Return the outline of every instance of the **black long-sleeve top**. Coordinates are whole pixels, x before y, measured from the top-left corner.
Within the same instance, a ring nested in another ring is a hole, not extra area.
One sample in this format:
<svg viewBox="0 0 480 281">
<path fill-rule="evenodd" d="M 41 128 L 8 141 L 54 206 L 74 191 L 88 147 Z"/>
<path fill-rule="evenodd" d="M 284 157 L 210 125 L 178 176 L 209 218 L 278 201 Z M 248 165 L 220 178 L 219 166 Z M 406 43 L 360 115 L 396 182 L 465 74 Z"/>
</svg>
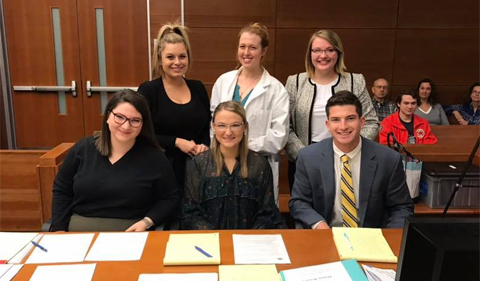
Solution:
<svg viewBox="0 0 480 281">
<path fill-rule="evenodd" d="M 266 158 L 253 151 L 249 151 L 247 164 L 248 168 L 248 178 L 241 177 L 240 159 L 237 159 L 237 163 L 231 174 L 224 165 L 220 176 L 216 176 L 216 164 L 210 150 L 193 158 L 188 167 L 185 186 L 185 195 L 182 203 L 183 207 L 181 225 L 181 229 L 268 229 L 285 228 L 286 226 L 274 201 L 273 188 L 273 180 L 271 168 Z"/>
<path fill-rule="evenodd" d="M 137 90 L 148 100 L 155 132 L 158 143 L 165 149 L 165 154 L 171 163 L 181 190 L 183 189 L 185 175 L 186 163 L 188 156 L 175 146 L 176 137 L 188 140 L 192 140 L 197 144 L 210 145 L 209 127 L 210 123 L 210 104 L 207 92 L 202 82 L 197 80 L 184 79 L 191 93 L 191 101 L 185 104 L 178 104 L 172 101 L 168 96 L 165 90 L 162 78 L 160 78 L 142 83 Z"/>
<path fill-rule="evenodd" d="M 152 219 L 155 224 L 161 223 L 172 216 L 180 200 L 176 181 L 171 167 L 163 152 L 151 146 L 144 144 L 138 139 L 135 144 L 123 157 L 113 164 L 109 161 L 108 157 L 101 155 L 96 148 L 93 137 L 89 137 L 79 140 L 67 155 L 59 172 L 54 182 L 53 191 L 52 222 L 52 231 L 67 230 L 71 215 L 74 213 L 87 217 L 117 218 L 128 219 L 140 219 L 146 216 Z"/>
</svg>

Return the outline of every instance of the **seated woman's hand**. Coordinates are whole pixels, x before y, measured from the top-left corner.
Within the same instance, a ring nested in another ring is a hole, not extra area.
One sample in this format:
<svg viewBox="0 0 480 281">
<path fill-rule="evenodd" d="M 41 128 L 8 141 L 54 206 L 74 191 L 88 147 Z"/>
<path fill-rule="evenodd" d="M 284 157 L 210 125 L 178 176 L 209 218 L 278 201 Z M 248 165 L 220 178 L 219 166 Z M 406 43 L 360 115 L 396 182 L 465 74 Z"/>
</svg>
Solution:
<svg viewBox="0 0 480 281">
<path fill-rule="evenodd" d="M 144 220 L 140 220 L 131 226 L 125 231 L 128 232 L 136 232 L 147 231 L 147 224 Z"/>
<path fill-rule="evenodd" d="M 192 140 L 190 141 L 180 138 L 176 138 L 175 145 L 178 148 L 183 152 L 191 157 L 194 157 L 197 153 L 196 147 L 197 147 L 196 143 Z"/>
</svg>

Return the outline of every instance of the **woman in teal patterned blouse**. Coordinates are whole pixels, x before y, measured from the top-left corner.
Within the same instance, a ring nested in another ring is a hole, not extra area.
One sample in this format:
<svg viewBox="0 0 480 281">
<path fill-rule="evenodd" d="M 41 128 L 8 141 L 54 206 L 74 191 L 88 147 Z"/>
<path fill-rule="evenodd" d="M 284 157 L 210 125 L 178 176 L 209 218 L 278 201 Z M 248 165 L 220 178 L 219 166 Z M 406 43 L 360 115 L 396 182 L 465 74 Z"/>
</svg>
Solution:
<svg viewBox="0 0 480 281">
<path fill-rule="evenodd" d="M 181 225 L 181 229 L 261 229 L 284 228 L 285 226 L 279 211 L 274 202 L 273 187 L 273 180 L 271 168 L 266 158 L 248 149 L 248 125 L 243 107 L 238 102 L 228 101 L 218 105 L 213 114 L 212 127 L 214 134 L 211 149 L 195 157 L 188 165 L 185 186 L 185 196 L 183 200 L 183 211 Z"/>
</svg>

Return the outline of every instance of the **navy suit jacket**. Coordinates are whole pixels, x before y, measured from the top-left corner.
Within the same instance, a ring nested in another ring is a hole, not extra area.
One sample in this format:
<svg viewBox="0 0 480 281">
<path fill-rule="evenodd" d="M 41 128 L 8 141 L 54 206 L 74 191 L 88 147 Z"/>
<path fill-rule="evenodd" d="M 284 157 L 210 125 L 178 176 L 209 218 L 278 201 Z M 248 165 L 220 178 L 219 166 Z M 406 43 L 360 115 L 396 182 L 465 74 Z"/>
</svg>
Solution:
<svg viewBox="0 0 480 281">
<path fill-rule="evenodd" d="M 385 228 L 403 228 L 405 218 L 412 215 L 414 208 L 405 179 L 405 174 L 400 154 L 389 148 L 362 137 L 361 162 L 358 214 L 360 227 Z M 323 220 L 329 223 L 332 218 L 335 196 L 335 181 L 333 139 L 329 138 L 318 143 L 310 145 L 300 150 L 297 160 L 295 179 L 289 204 L 290 212 L 294 219 L 301 222 L 305 228 L 309 228 L 314 224 Z"/>
</svg>

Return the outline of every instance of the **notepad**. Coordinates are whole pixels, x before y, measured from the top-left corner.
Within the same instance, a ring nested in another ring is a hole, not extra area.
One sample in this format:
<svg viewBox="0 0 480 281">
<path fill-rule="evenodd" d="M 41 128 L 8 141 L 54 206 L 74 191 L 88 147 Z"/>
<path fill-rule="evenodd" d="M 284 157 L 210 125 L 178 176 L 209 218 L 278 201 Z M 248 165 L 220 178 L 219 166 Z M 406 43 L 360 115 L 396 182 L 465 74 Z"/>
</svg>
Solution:
<svg viewBox="0 0 480 281">
<path fill-rule="evenodd" d="M 66 281 L 64 280 L 73 281 L 91 281 L 95 270 L 96 264 L 74 264 L 70 265 L 58 265 L 38 266 L 35 271 L 30 280 L 31 281 Z"/>
<path fill-rule="evenodd" d="M 355 228 L 333 227 L 332 229 L 334 241 L 341 260 L 354 259 L 360 261 L 378 262 L 393 263 L 397 263 L 398 259 L 393 253 L 382 233 L 381 229 L 367 228 Z"/>
<path fill-rule="evenodd" d="M 31 249 L 31 242 L 39 233 L 30 233 L 0 232 L 0 260 L 5 263 L 13 258 L 14 256 L 25 248 Z"/>
<path fill-rule="evenodd" d="M 219 233 L 210 233 L 206 234 L 202 233 L 200 234 L 170 234 L 166 249 L 164 260 L 164 265 L 215 265 L 220 264 L 221 260 L 220 253 L 220 248 Z"/>
<path fill-rule="evenodd" d="M 218 281 L 218 273 L 181 273 L 173 274 L 163 273 L 161 274 L 140 274 L 138 281 Z"/>
<path fill-rule="evenodd" d="M 44 235 L 39 244 L 48 250 L 47 252 L 43 251 L 36 247 L 26 262 L 26 264 L 43 263 L 55 263 L 78 262 L 83 262 L 94 235 L 93 233 L 89 233 L 85 234 L 54 234 Z"/>
<path fill-rule="evenodd" d="M 347 261 L 335 262 L 331 263 L 286 270 L 280 272 L 280 276 L 282 281 L 303 281 L 318 280 L 341 281 L 367 281 L 367 277 L 363 272 L 358 263 L 354 260 L 345 260 Z"/>
<path fill-rule="evenodd" d="M 275 265 L 219 265 L 219 277 L 221 281 L 240 281 L 244 280 L 253 281 L 278 281 L 279 279 L 277 271 Z"/>
<path fill-rule="evenodd" d="M 140 260 L 143 252 L 148 235 L 148 232 L 125 232 L 121 233 L 100 233 L 94 243 L 84 261 L 127 261 Z"/>
</svg>

